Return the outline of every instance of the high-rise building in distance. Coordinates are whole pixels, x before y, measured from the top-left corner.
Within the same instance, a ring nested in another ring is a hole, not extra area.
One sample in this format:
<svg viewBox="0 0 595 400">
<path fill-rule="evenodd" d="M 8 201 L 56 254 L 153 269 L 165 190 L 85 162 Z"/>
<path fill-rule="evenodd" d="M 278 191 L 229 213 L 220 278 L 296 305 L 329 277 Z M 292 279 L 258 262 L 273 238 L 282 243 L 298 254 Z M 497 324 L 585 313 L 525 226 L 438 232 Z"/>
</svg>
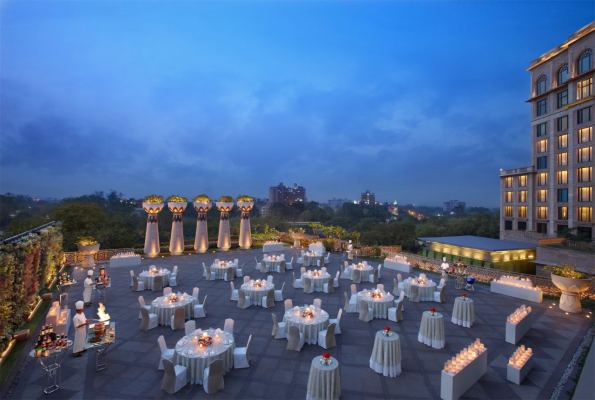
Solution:
<svg viewBox="0 0 595 400">
<path fill-rule="evenodd" d="M 344 203 L 348 203 L 352 201 L 348 199 L 338 199 L 334 198 L 328 200 L 328 206 L 334 209 L 336 209 L 341 208 Z"/>
<path fill-rule="evenodd" d="M 360 204 L 373 205 L 377 204 L 376 203 L 375 194 L 370 192 L 369 190 L 365 190 L 367 191 L 361 194 Z"/>
<path fill-rule="evenodd" d="M 459 210 L 464 211 L 466 207 L 466 203 L 462 201 L 456 200 L 451 200 L 443 203 L 443 210 L 445 213 L 449 213 L 455 210 Z"/>
<path fill-rule="evenodd" d="M 306 194 L 306 189 L 302 186 L 298 186 L 297 183 L 294 183 L 293 187 L 284 186 L 282 182 L 277 186 L 270 187 L 269 192 L 269 203 L 281 203 L 290 205 L 296 202 L 301 202 L 305 203 L 307 201 Z"/>
</svg>

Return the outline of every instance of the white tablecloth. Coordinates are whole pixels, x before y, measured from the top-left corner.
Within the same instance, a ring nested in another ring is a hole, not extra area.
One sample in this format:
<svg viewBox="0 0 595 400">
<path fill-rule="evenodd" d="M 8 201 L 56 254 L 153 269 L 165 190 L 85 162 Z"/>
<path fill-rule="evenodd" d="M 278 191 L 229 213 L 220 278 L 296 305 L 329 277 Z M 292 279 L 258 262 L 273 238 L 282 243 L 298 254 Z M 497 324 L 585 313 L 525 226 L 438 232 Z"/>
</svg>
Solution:
<svg viewBox="0 0 595 400">
<path fill-rule="evenodd" d="M 283 243 L 277 243 L 273 244 L 267 244 L 263 245 L 263 251 L 264 253 L 268 252 L 283 251 Z"/>
<path fill-rule="evenodd" d="M 157 314 L 159 323 L 160 325 L 171 326 L 171 318 L 177 308 L 184 307 L 185 319 L 191 319 L 193 316 L 193 308 L 196 303 L 196 299 L 192 296 L 187 294 L 182 298 L 181 296 L 179 301 L 172 303 L 168 300 L 168 296 L 161 296 L 152 301 L 151 306 L 151 313 Z"/>
<path fill-rule="evenodd" d="M 317 292 L 322 292 L 324 287 L 324 284 L 329 282 L 328 281 L 331 276 L 327 273 L 321 273 L 321 275 L 317 276 L 312 275 L 312 271 L 309 271 L 301 275 L 302 282 L 304 282 L 304 278 L 309 278 L 312 280 L 313 290 Z"/>
<path fill-rule="evenodd" d="M 233 366 L 233 351 L 235 348 L 235 343 L 233 335 L 220 330 L 210 330 L 207 331 L 214 341 L 212 345 L 201 348 L 199 348 L 198 343 L 194 341 L 194 335 L 185 336 L 176 343 L 173 364 L 187 367 L 187 378 L 189 383 L 194 384 L 203 384 L 204 369 L 208 367 L 211 362 L 219 359 L 223 360 L 224 372 L 228 372 Z M 202 331 L 198 330 L 194 333 L 201 337 Z M 215 336 L 219 331 L 219 339 Z"/>
<path fill-rule="evenodd" d="M 374 272 L 373 271 L 373 267 L 370 265 L 364 266 L 360 268 L 359 267 L 357 268 L 352 264 L 347 267 L 347 272 L 349 279 L 353 280 L 353 270 L 355 269 L 359 269 L 361 272 L 361 278 L 362 282 L 368 282 L 369 280 L 369 275 Z"/>
<path fill-rule="evenodd" d="M 364 302 L 367 306 L 373 309 L 374 318 L 387 319 L 388 317 L 388 308 L 393 307 L 394 305 L 394 296 L 391 294 L 386 292 L 382 292 L 382 298 L 376 298 L 372 297 L 370 291 L 361 291 L 357 293 L 357 299 L 358 311 L 360 306 L 360 302 Z"/>
<path fill-rule="evenodd" d="M 472 299 L 463 300 L 463 297 L 456 297 L 455 299 L 451 321 L 453 323 L 469 328 L 472 326 L 475 319 L 474 308 L 474 303 Z"/>
<path fill-rule="evenodd" d="M 271 260 L 270 256 L 265 258 L 263 258 L 263 261 L 265 261 L 265 264 L 268 268 L 269 272 L 278 272 L 279 266 L 281 262 L 281 261 L 285 261 L 278 258 L 275 260 Z"/>
<path fill-rule="evenodd" d="M 303 262 L 303 266 L 323 266 L 324 260 L 320 265 L 319 262 L 324 256 L 318 255 L 314 255 L 314 256 L 306 254 L 305 253 L 302 257 Z"/>
<path fill-rule="evenodd" d="M 313 359 L 311 366 L 307 387 L 307 395 L 306 400 L 334 400 L 339 399 L 341 392 L 341 381 L 339 365 L 338 361 L 333 357 L 331 357 L 331 364 L 327 366 L 320 363 L 322 356 L 318 356 Z"/>
<path fill-rule="evenodd" d="M 314 317 L 310 319 L 301 317 L 305 307 L 300 307 L 289 310 L 284 314 L 283 322 L 286 324 L 286 332 L 288 332 L 290 326 L 295 326 L 299 328 L 300 332 L 304 334 L 304 342 L 310 344 L 317 344 L 318 332 L 327 329 L 329 322 L 329 316 L 326 311 L 319 309 L 315 309 L 310 305 L 310 310 L 314 309 Z"/>
<path fill-rule="evenodd" d="M 445 347 L 444 322 L 443 315 L 437 312 L 436 315 L 432 316 L 429 311 L 423 313 L 418 336 L 418 341 L 434 348 L 440 349 Z"/>
<path fill-rule="evenodd" d="M 376 332 L 375 340 L 371 358 L 370 359 L 370 368 L 376 372 L 388 377 L 395 377 L 401 374 L 401 348 L 399 335 L 393 331 L 391 336 L 384 336 L 384 330 Z"/>
<path fill-rule="evenodd" d="M 233 263 L 228 263 L 230 264 L 226 264 L 226 267 L 221 267 L 217 264 L 212 264 L 210 267 L 211 273 L 215 278 L 216 279 L 225 279 L 226 273 L 227 275 L 227 270 L 228 268 L 232 268 L 233 272 L 233 277 L 236 277 L 237 267 L 238 266 Z"/>
<path fill-rule="evenodd" d="M 263 286 L 259 287 L 253 286 L 248 283 L 242 284 L 241 289 L 244 290 L 245 294 L 250 297 L 251 303 L 253 305 L 260 305 L 263 297 L 267 295 L 267 293 L 270 289 L 274 289 L 274 284 L 269 285 L 265 280 Z"/>
<path fill-rule="evenodd" d="M 309 251 L 314 252 L 320 255 L 321 255 L 325 254 L 326 250 L 324 246 L 325 245 L 310 244 L 309 247 Z"/>
<path fill-rule="evenodd" d="M 169 279 L 172 273 L 168 270 L 163 270 L 152 275 L 149 271 L 144 271 L 139 274 L 139 279 L 145 283 L 145 288 L 153 290 L 154 284 L 154 280 L 156 276 L 163 276 L 162 282 L 163 280 L 163 287 L 169 286 Z"/>
<path fill-rule="evenodd" d="M 423 285 L 419 285 L 418 280 L 411 281 L 407 279 L 403 281 L 403 285 L 405 294 L 409 299 L 410 295 L 410 286 L 414 285 L 419 287 L 419 298 L 420 302 L 425 301 L 433 301 L 434 299 L 433 294 L 436 289 L 437 283 L 428 281 Z"/>
</svg>

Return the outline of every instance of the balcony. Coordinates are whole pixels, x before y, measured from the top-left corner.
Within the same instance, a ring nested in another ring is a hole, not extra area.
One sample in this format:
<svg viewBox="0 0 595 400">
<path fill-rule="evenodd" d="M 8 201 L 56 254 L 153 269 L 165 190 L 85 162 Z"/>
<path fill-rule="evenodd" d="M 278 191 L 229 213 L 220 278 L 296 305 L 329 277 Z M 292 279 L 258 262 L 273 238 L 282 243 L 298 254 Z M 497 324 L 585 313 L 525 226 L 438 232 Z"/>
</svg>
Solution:
<svg viewBox="0 0 595 400">
<path fill-rule="evenodd" d="M 535 167 L 533 166 L 526 166 L 528 167 L 514 168 L 515 169 L 500 170 L 500 177 L 515 175 L 525 174 L 530 173 L 534 173 L 535 171 Z"/>
</svg>

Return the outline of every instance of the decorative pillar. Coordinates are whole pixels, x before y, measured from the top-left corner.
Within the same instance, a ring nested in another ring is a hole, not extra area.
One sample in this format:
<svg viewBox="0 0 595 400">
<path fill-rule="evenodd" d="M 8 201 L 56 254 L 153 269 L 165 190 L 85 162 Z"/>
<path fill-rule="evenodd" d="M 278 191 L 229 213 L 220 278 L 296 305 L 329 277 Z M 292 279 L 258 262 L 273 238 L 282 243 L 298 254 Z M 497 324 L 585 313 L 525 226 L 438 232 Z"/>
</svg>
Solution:
<svg viewBox="0 0 595 400">
<path fill-rule="evenodd" d="M 234 205 L 232 196 L 222 196 L 216 204 L 217 209 L 221 212 L 220 219 L 219 233 L 218 240 L 218 248 L 223 251 L 227 251 L 231 247 L 231 243 L 229 221 L 229 211 L 231 211 Z"/>
<path fill-rule="evenodd" d="M 208 196 L 204 195 L 200 195 L 193 199 L 193 204 L 196 211 L 198 212 L 194 248 L 196 252 L 203 253 L 207 251 L 209 247 L 207 224 L 207 218 L 206 214 L 212 207 L 212 200 Z"/>
<path fill-rule="evenodd" d="M 187 198 L 173 195 L 167 199 L 169 209 L 173 214 L 169 250 L 171 255 L 181 255 L 184 250 L 184 243 L 183 220 L 182 214 L 188 205 Z"/>
<path fill-rule="evenodd" d="M 236 200 L 237 207 L 241 210 L 241 216 L 239 238 L 239 247 L 243 249 L 249 249 L 252 244 L 251 231 L 249 215 L 254 205 L 254 198 L 247 196 L 239 196 Z"/>
<path fill-rule="evenodd" d="M 158 213 L 162 211 L 164 205 L 162 196 L 152 195 L 143 200 L 143 209 L 148 213 L 148 217 L 146 230 L 145 245 L 144 250 L 145 256 L 153 258 L 159 254 L 160 250 L 158 223 Z"/>
</svg>

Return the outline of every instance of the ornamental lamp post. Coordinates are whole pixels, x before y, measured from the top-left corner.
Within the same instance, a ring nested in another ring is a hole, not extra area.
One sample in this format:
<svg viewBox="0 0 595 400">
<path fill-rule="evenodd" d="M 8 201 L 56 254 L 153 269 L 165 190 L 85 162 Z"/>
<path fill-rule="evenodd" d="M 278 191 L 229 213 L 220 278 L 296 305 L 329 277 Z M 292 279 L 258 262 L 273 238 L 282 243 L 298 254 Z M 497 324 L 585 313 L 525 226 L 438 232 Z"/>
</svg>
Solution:
<svg viewBox="0 0 595 400">
<path fill-rule="evenodd" d="M 254 205 L 254 198 L 247 196 L 239 196 L 236 200 L 237 207 L 241 212 L 240 228 L 239 237 L 239 247 L 243 249 L 249 249 L 252 244 L 251 231 L 249 215 Z"/>
<path fill-rule="evenodd" d="M 147 257 L 154 258 L 159 254 L 160 250 L 158 223 L 158 213 L 162 211 L 164 205 L 162 196 L 154 195 L 149 195 L 143 201 L 143 208 L 148 214 L 144 252 Z"/>
<path fill-rule="evenodd" d="M 171 255 L 181 255 L 184 250 L 184 243 L 183 220 L 182 214 L 185 210 L 188 204 L 187 198 L 174 195 L 168 198 L 168 208 L 173 214 L 169 250 Z"/>
<path fill-rule="evenodd" d="M 216 204 L 217 209 L 221 212 L 220 219 L 219 233 L 218 240 L 218 248 L 223 251 L 227 251 L 231 247 L 231 243 L 229 221 L 229 213 L 233 208 L 234 205 L 232 196 L 222 196 Z"/>
<path fill-rule="evenodd" d="M 206 214 L 212 207 L 212 200 L 208 196 L 203 194 L 198 196 L 193 199 L 193 204 L 195 209 L 198 213 L 197 220 L 197 224 L 195 237 L 194 248 L 196 252 L 203 253 L 207 251 L 209 247 L 207 224 L 207 218 Z"/>
</svg>

